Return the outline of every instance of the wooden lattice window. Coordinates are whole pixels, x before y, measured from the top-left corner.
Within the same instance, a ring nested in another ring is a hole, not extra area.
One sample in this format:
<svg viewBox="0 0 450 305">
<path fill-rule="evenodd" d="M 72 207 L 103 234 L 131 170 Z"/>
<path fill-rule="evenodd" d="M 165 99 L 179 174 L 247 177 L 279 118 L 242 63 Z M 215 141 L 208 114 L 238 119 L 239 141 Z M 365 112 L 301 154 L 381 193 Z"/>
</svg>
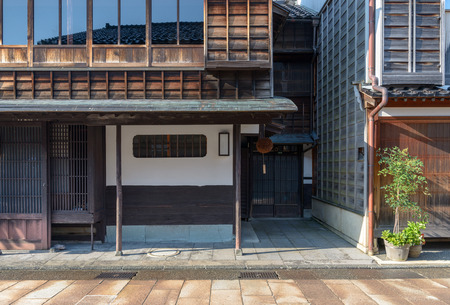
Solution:
<svg viewBox="0 0 450 305">
<path fill-rule="evenodd" d="M 133 139 L 133 156 L 136 158 L 194 158 L 206 156 L 207 150 L 207 140 L 205 135 L 136 135 Z"/>
<path fill-rule="evenodd" d="M 42 212 L 42 181 L 41 175 L 42 159 L 41 128 L 37 126 L 0 126 L 0 213 L 31 214 Z"/>
<path fill-rule="evenodd" d="M 49 137 L 50 145 L 49 150 L 50 172 L 50 182 L 49 197 L 53 211 L 89 211 L 88 203 L 87 162 L 87 126 L 77 125 L 51 124 Z"/>
<path fill-rule="evenodd" d="M 440 0 L 407 0 L 403 1 L 393 0 L 384 0 L 384 39 L 383 43 L 384 47 L 383 84 L 441 84 L 443 79 L 441 62 L 443 61 L 441 49 L 442 49 L 441 37 L 442 9 Z"/>
</svg>

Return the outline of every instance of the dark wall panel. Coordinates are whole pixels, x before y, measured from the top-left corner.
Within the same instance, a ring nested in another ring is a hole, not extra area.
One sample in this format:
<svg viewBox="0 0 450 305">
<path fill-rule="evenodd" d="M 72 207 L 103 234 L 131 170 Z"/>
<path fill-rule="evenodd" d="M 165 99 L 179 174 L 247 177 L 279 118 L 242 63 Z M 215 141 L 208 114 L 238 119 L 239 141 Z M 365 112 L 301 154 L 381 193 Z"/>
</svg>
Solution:
<svg viewBox="0 0 450 305">
<path fill-rule="evenodd" d="M 233 186 L 205 186 L 201 187 L 189 186 L 123 186 L 123 225 L 167 225 L 200 224 L 233 224 L 233 205 L 234 199 Z M 114 185 L 106 187 L 107 225 L 115 225 L 115 219 L 116 189 Z"/>
</svg>

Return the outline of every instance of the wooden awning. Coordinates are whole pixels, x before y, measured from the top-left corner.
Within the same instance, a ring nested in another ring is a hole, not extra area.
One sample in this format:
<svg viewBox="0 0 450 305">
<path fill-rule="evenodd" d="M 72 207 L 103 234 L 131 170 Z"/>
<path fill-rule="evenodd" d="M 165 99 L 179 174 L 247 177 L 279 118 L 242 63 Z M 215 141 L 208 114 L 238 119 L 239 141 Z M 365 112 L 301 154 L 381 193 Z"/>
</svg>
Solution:
<svg viewBox="0 0 450 305">
<path fill-rule="evenodd" d="M 290 99 L 277 97 L 264 99 L 248 99 L 228 100 L 224 99 L 214 100 L 83 100 L 46 100 L 42 99 L 24 100 L 0 100 L 0 118 L 8 117 L 15 118 L 74 120 L 90 121 L 94 124 L 133 124 L 148 123 L 149 119 L 154 124 L 177 124 L 200 123 L 206 124 L 217 123 L 257 123 L 270 122 L 271 119 L 284 114 L 297 111 L 296 105 Z"/>
<path fill-rule="evenodd" d="M 277 134 L 271 137 L 270 138 L 274 144 L 292 145 L 303 144 L 313 144 L 314 140 L 311 134 L 303 133 L 297 133 L 295 134 Z"/>
</svg>

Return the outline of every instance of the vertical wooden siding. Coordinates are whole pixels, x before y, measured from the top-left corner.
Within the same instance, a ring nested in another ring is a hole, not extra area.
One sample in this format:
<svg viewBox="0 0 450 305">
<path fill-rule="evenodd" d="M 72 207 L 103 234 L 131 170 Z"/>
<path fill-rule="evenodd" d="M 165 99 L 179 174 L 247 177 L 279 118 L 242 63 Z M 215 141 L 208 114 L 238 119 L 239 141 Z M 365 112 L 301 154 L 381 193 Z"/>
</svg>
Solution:
<svg viewBox="0 0 450 305">
<path fill-rule="evenodd" d="M 364 211 L 364 163 L 357 160 L 358 147 L 366 147 L 364 140 L 365 112 L 361 111 L 354 94 L 352 82 L 365 80 L 365 0 L 340 0 L 338 1 L 329 1 L 323 11 L 318 35 L 319 49 L 317 72 L 318 76 L 317 107 L 317 127 L 319 139 L 317 167 L 317 194 L 319 198 L 350 209 L 360 212 Z"/>
<path fill-rule="evenodd" d="M 231 62 L 239 62 L 241 67 L 252 66 L 251 62 L 267 63 L 266 67 L 270 67 L 271 53 L 271 0 L 207 0 L 207 18 L 206 22 L 207 31 L 207 53 L 206 55 L 207 67 L 211 67 L 230 66 Z"/>
<path fill-rule="evenodd" d="M 413 199 L 418 201 L 422 208 L 429 213 L 430 219 L 427 231 L 428 235 L 438 237 L 450 237 L 450 221 L 448 216 L 450 215 L 450 123 L 439 123 L 385 122 L 380 125 L 381 148 L 397 146 L 401 148 L 408 148 L 411 155 L 416 156 L 422 160 L 424 164 L 424 172 L 428 181 L 428 185 L 431 196 L 418 195 Z M 383 192 L 381 192 L 376 216 L 377 220 L 377 226 L 381 228 L 389 227 L 393 225 L 393 214 L 391 209 L 385 204 L 384 199 Z M 380 186 L 389 183 L 389 178 L 380 177 Z M 406 225 L 407 218 L 403 216 L 403 221 L 402 225 Z"/>
<path fill-rule="evenodd" d="M 251 201 L 253 217 L 298 217 L 300 212 L 299 181 L 301 178 L 299 175 L 298 156 L 293 154 L 292 155 L 286 154 L 281 155 L 275 154 L 263 155 L 255 152 L 252 161 L 253 189 Z M 266 166 L 266 174 L 264 174 L 262 169 L 263 163 L 263 159 Z"/>
</svg>

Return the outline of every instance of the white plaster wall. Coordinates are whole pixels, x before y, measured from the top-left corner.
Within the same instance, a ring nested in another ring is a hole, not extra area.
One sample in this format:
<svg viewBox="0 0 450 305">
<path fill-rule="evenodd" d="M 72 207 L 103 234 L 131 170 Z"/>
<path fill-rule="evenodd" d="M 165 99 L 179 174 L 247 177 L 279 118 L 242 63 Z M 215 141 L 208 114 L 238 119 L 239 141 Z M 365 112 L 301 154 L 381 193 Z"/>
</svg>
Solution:
<svg viewBox="0 0 450 305">
<path fill-rule="evenodd" d="M 398 107 L 385 107 L 380 111 L 379 116 L 384 117 L 394 117 L 417 116 L 441 116 L 445 117 L 450 116 L 450 108 L 446 107 L 424 107 L 414 108 L 408 107 L 410 108 Z"/>
<path fill-rule="evenodd" d="M 232 141 L 233 129 L 232 125 L 181 125 L 155 126 L 122 126 L 122 181 L 123 185 L 139 185 L 176 186 L 233 185 L 233 153 Z M 134 158 L 132 150 L 132 143 L 134 135 L 151 135 L 153 134 L 202 134 L 206 136 L 207 140 L 207 153 L 205 157 L 201 158 Z M 106 126 L 106 185 L 116 185 L 115 175 L 116 171 L 116 140 L 116 130 L 115 126 Z M 218 136 L 219 132 L 230 132 L 230 156 L 218 156 Z"/>
<path fill-rule="evenodd" d="M 259 134 L 259 125 L 257 124 L 245 124 L 241 125 L 241 134 Z"/>
<path fill-rule="evenodd" d="M 312 177 L 312 150 L 308 150 L 304 155 L 304 170 L 303 168 L 304 177 Z M 312 184 L 312 179 L 304 179 L 304 183 L 307 184 Z"/>
<path fill-rule="evenodd" d="M 367 217 L 360 215 L 313 198 L 312 201 L 312 215 L 328 226 L 334 231 L 342 237 L 352 244 L 357 246 L 362 252 L 367 252 L 368 248 L 367 237 L 368 232 Z"/>
</svg>

